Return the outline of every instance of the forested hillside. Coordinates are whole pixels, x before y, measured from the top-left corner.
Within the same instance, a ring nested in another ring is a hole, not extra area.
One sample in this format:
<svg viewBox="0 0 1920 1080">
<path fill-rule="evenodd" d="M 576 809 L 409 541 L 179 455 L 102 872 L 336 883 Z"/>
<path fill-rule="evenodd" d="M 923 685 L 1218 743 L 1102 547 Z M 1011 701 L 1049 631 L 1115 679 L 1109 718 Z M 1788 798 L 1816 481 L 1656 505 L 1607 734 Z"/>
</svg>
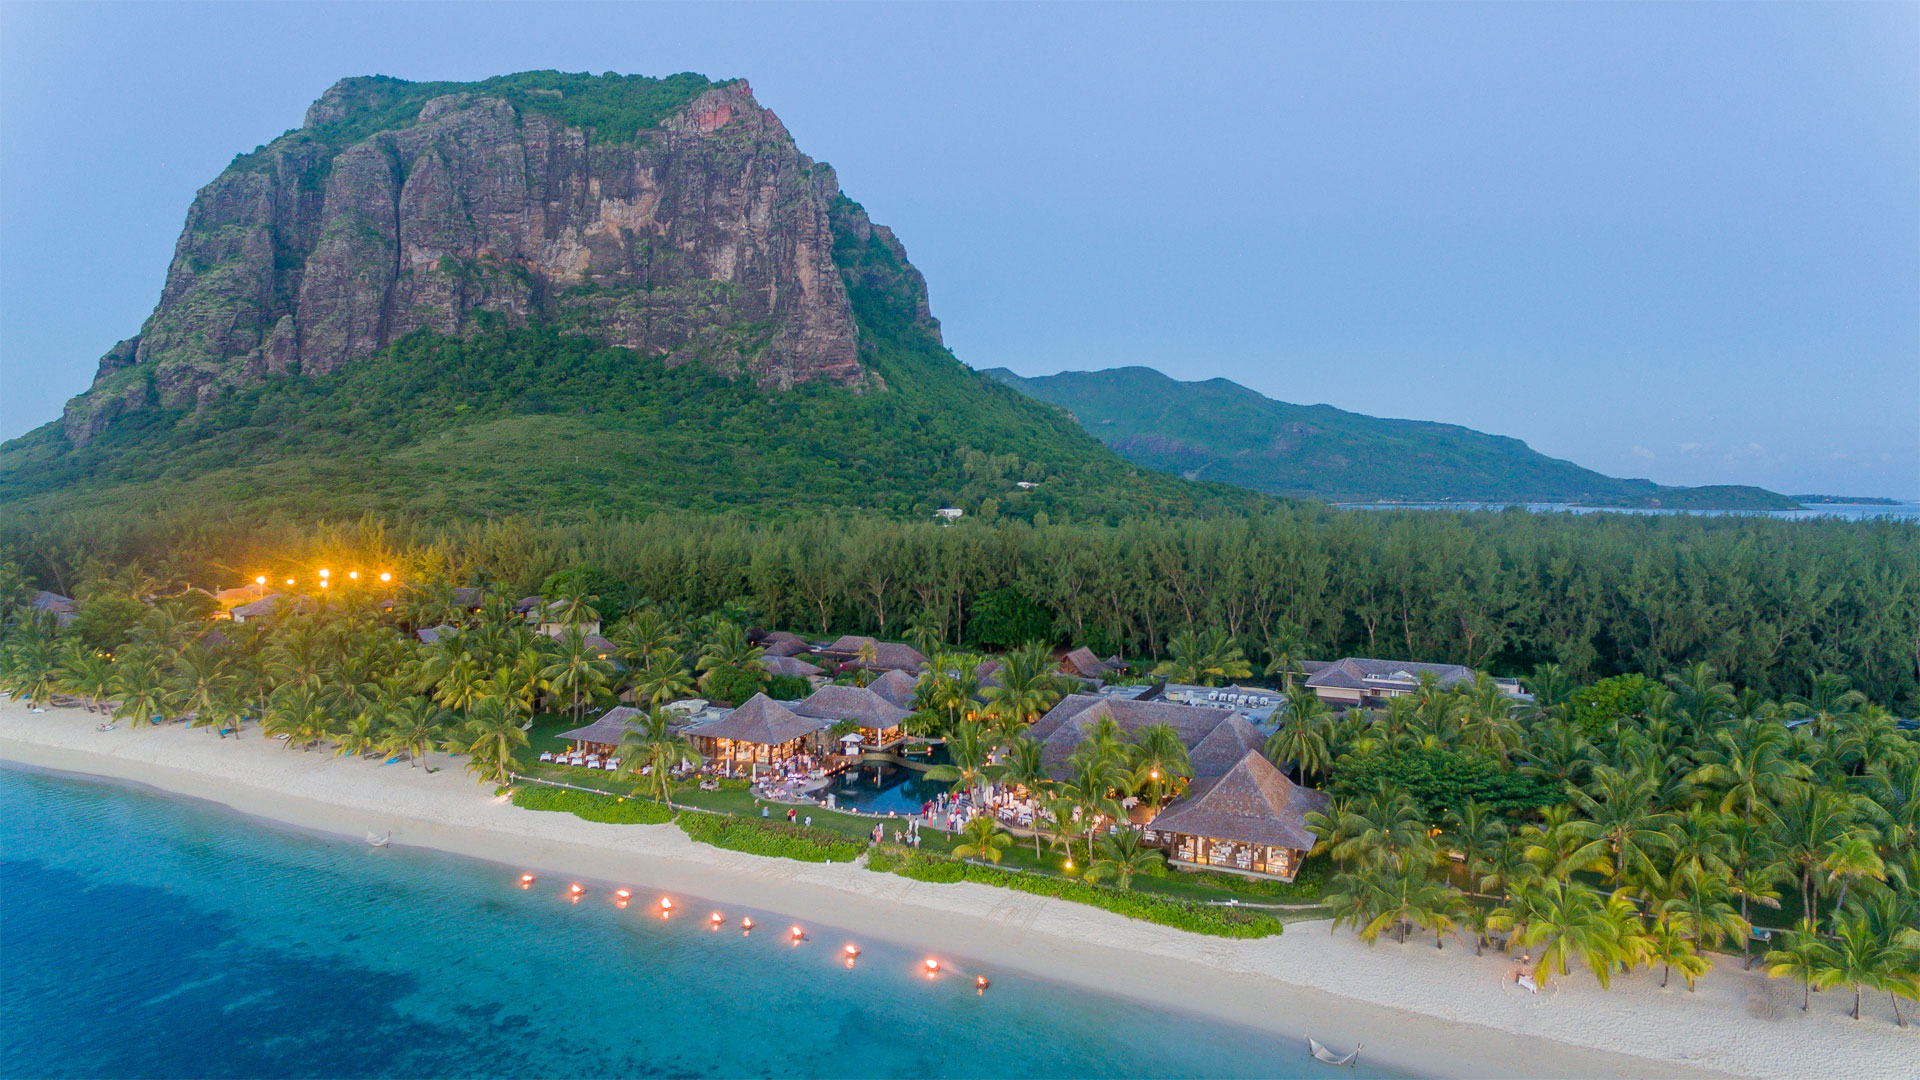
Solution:
<svg viewBox="0 0 1920 1080">
<path fill-rule="evenodd" d="M 1666 488 L 1645 480 L 1616 479 L 1540 453 L 1519 440 L 1445 423 L 1379 418 L 1322 405 L 1304 406 L 1273 400 L 1223 378 L 1184 383 L 1142 366 L 1098 371 L 1072 371 L 1027 379 L 1001 368 L 986 372 L 1036 398 L 1066 408 L 1089 432 L 1134 463 L 1195 480 L 1222 481 L 1270 494 L 1351 502 L 1561 502 L 1592 506 L 1734 509 L 1792 509 L 1794 500 L 1755 487 Z"/>
</svg>

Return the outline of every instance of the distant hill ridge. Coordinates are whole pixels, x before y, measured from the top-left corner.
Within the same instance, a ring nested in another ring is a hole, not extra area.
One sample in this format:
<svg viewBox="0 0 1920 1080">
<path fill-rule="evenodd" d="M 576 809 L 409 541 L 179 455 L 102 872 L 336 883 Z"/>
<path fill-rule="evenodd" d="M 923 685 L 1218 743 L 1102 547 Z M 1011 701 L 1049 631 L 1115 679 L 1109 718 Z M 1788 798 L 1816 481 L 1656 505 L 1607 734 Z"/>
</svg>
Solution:
<svg viewBox="0 0 1920 1080">
<path fill-rule="evenodd" d="M 1534 451 L 1521 440 L 1438 422 L 1378 418 L 1323 405 L 1305 406 L 1274 400 L 1224 378 L 1184 383 L 1145 366 L 1027 377 L 1000 367 L 983 372 L 1035 398 L 1064 408 L 1089 432 L 1133 463 L 1195 480 L 1218 481 L 1270 494 L 1345 502 L 1555 502 L 1594 506 L 1706 509 L 1792 509 L 1793 499 L 1752 486 L 1670 488 L 1642 479 L 1618 479 Z"/>
</svg>

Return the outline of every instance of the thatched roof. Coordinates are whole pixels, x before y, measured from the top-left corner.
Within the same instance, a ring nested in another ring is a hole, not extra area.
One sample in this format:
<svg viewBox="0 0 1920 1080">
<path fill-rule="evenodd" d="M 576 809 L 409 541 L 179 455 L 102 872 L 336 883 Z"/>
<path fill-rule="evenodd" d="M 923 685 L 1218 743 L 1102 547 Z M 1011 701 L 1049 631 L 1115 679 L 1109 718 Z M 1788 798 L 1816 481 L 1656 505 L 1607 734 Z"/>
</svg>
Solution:
<svg viewBox="0 0 1920 1080">
<path fill-rule="evenodd" d="M 761 657 L 760 663 L 770 674 L 786 676 L 809 676 L 821 674 L 822 669 L 814 665 L 790 656 L 768 654 Z"/>
<path fill-rule="evenodd" d="M 1090 648 L 1083 646 L 1065 653 L 1061 658 L 1060 663 L 1061 668 L 1069 673 L 1091 680 L 1100 680 L 1119 665 L 1100 659 Z"/>
<path fill-rule="evenodd" d="M 627 732 L 640 726 L 645 714 L 641 709 L 625 706 L 619 706 L 611 709 L 589 725 L 562 733 L 556 737 L 564 740 L 605 745 L 617 745 Z"/>
<path fill-rule="evenodd" d="M 894 704 L 869 688 L 840 685 L 826 685 L 792 707 L 793 711 L 802 716 L 830 721 L 853 720 L 865 727 L 880 729 L 896 726 L 906 719 L 909 711 Z"/>
<path fill-rule="evenodd" d="M 1088 694 L 1074 694 L 1064 698 L 1028 729 L 1027 736 L 1042 744 L 1044 762 L 1052 773 L 1063 776 L 1068 759 L 1102 717 L 1110 716 L 1130 738 L 1145 727 L 1162 724 L 1171 728 L 1192 759 L 1196 777 L 1215 775 L 1230 768 L 1239 755 L 1222 761 L 1223 753 L 1236 740 L 1254 746 L 1260 745 L 1258 734 L 1231 710 L 1154 700 L 1144 701 Z M 1224 726 L 1228 729 L 1210 744 L 1205 742 Z M 1194 754 L 1204 744 L 1209 748 L 1204 754 Z M 1208 766 L 1217 770 L 1211 774 L 1201 771 Z"/>
<path fill-rule="evenodd" d="M 1307 851 L 1313 847 L 1316 836 L 1304 820 L 1307 813 L 1325 809 L 1329 798 L 1325 793 L 1296 785 L 1257 752 L 1249 752 L 1225 774 L 1214 779 L 1196 780 L 1184 797 L 1158 814 L 1149 825 L 1152 830 Z"/>
<path fill-rule="evenodd" d="M 689 736 L 777 746 L 819 731 L 825 726 L 820 720 L 800 715 L 762 694 L 757 694 L 725 717 L 688 729 Z"/>
<path fill-rule="evenodd" d="M 899 670 L 889 670 L 876 678 L 867 688 L 890 703 L 902 709 L 911 710 L 918 686 L 918 677 Z"/>
<path fill-rule="evenodd" d="M 899 670 L 917 673 L 927 662 L 926 657 L 908 645 L 878 641 L 874 638 L 856 635 L 845 635 L 819 650 L 843 658 L 850 665 L 876 671 Z M 870 662 L 859 660 L 858 655 L 865 646 L 872 646 L 875 659 Z"/>
<path fill-rule="evenodd" d="M 471 609 L 477 609 L 482 606 L 484 599 L 484 589 L 477 587 L 455 587 L 451 592 L 453 603 L 458 606 Z"/>
<path fill-rule="evenodd" d="M 284 599 L 281 594 L 272 593 L 250 603 L 236 607 L 231 611 L 234 617 L 242 619 L 269 615 L 279 608 Z"/>
<path fill-rule="evenodd" d="M 1336 688 L 1354 690 L 1381 689 L 1410 689 L 1417 684 L 1421 674 L 1432 674 L 1440 688 L 1449 688 L 1462 683 L 1471 683 L 1475 677 L 1472 670 L 1460 665 L 1396 661 L 1349 657 L 1328 663 L 1304 665 L 1310 672 L 1305 684 L 1311 688 Z"/>
<path fill-rule="evenodd" d="M 459 634 L 459 628 L 448 624 L 442 624 L 421 629 L 416 632 L 416 637 L 424 644 L 432 645 L 444 638 Z"/>
</svg>

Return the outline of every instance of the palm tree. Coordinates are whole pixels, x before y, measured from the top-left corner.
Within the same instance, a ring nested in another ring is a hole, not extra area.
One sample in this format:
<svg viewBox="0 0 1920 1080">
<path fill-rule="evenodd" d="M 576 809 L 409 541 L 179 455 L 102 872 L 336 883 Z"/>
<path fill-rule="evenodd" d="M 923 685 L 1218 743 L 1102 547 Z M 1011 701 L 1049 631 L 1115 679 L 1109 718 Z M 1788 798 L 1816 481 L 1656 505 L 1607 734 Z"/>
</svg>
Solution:
<svg viewBox="0 0 1920 1080">
<path fill-rule="evenodd" d="M 1177 732 L 1168 724 L 1151 724 L 1137 731 L 1129 748 L 1129 763 L 1131 767 L 1130 788 L 1135 791 L 1147 791 L 1156 810 L 1161 805 L 1166 792 L 1179 780 L 1191 778 L 1193 771 L 1189 755 Z"/>
<path fill-rule="evenodd" d="M 567 696 L 570 701 L 570 711 L 577 722 L 587 705 L 608 682 L 613 670 L 609 661 L 600 657 L 596 650 L 585 641 L 586 634 L 579 625 L 570 625 L 557 641 L 559 652 L 540 672 L 541 679 L 553 692 Z"/>
<path fill-rule="evenodd" d="M 946 744 L 950 764 L 932 766 L 923 776 L 929 780 L 951 783 L 953 792 L 969 791 L 977 795 L 979 786 L 987 776 L 991 746 L 982 723 L 971 721 L 964 721 L 955 727 Z"/>
<path fill-rule="evenodd" d="M 657 792 L 660 800 L 671 811 L 671 773 L 684 762 L 699 765 L 704 759 L 695 749 L 690 739 L 674 730 L 669 713 L 663 707 L 657 706 L 648 710 L 639 726 L 628 730 L 618 747 L 622 770 L 635 776 L 647 776 Z"/>
<path fill-rule="evenodd" d="M 113 679 L 112 661 L 93 647 L 78 639 L 70 639 L 59 648 L 58 679 L 67 692 L 86 698 L 88 712 L 98 712 L 103 699 L 110 693 Z"/>
<path fill-rule="evenodd" d="M 1638 917 L 1623 888 L 1605 900 L 1582 884 L 1549 878 L 1533 890 L 1537 901 L 1528 908 L 1529 920 L 1521 939 L 1528 947 L 1545 943 L 1535 970 L 1543 983 L 1550 974 L 1566 975 L 1569 959 L 1578 958 L 1590 969 L 1604 990 L 1616 964 L 1633 962 L 1640 954 L 1639 944 L 1628 936 Z"/>
<path fill-rule="evenodd" d="M 15 699 L 26 698 L 32 708 L 43 708 L 48 705 L 60 682 L 59 652 L 50 633 L 29 631 L 5 642 L 0 657 L 5 663 L 4 690 Z"/>
<path fill-rule="evenodd" d="M 988 685 L 980 691 L 990 713 L 1020 724 L 1030 723 L 1046 713 L 1061 697 L 1055 674 L 1052 656 L 1045 643 L 1035 642 L 1006 652 L 1002 658 L 1002 666 L 996 674 L 997 685 Z"/>
<path fill-rule="evenodd" d="M 379 742 L 376 719 L 372 714 L 363 714 L 348 721 L 336 745 L 336 756 L 353 756 L 366 753 L 374 748 Z"/>
<path fill-rule="evenodd" d="M 1293 695 L 1296 678 L 1304 674 L 1301 661 L 1308 646 L 1303 631 L 1296 624 L 1284 621 L 1277 624 L 1269 636 L 1268 647 L 1271 658 L 1263 673 L 1270 678 L 1277 675 L 1281 678 L 1283 694 L 1289 698 Z"/>
<path fill-rule="evenodd" d="M 1786 728 L 1768 720 L 1751 718 L 1734 722 L 1713 733 L 1713 749 L 1706 751 L 1706 761 L 1690 774 L 1689 780 L 1721 791 L 1720 811 L 1728 813 L 1738 808 L 1744 821 L 1752 823 L 1761 815 L 1771 815 L 1771 805 L 1792 782 L 1810 775 L 1808 767 L 1785 756 L 1788 740 Z"/>
<path fill-rule="evenodd" d="M 965 842 L 954 847 L 951 854 L 962 859 L 982 859 L 998 865 L 1003 855 L 1003 851 L 1011 845 L 1012 837 L 989 815 L 983 813 L 975 816 L 962 827 L 960 834 Z"/>
<path fill-rule="evenodd" d="M 1776 831 L 1779 852 L 1784 862 L 1798 872 L 1803 916 L 1816 917 L 1816 882 L 1834 848 L 1848 837 L 1854 825 L 1850 804 L 1832 791 L 1809 784 L 1795 783 L 1776 808 L 1778 820 Z"/>
<path fill-rule="evenodd" d="M 231 702 L 232 677 L 227 673 L 225 661 L 200 645 L 194 645 L 181 653 L 174 661 L 174 674 L 170 686 L 183 710 L 195 714 L 193 726 L 216 726 L 223 720 Z"/>
<path fill-rule="evenodd" d="M 655 657 L 636 677 L 633 684 L 634 693 L 644 706 L 662 705 L 691 694 L 694 688 L 694 678 L 676 655 L 655 655 Z"/>
<path fill-rule="evenodd" d="M 447 710 L 419 697 L 409 697 L 385 717 L 388 727 L 388 734 L 381 747 L 390 752 L 404 752 L 409 755 L 409 768 L 424 764 L 424 759 L 443 738 L 451 715 Z"/>
<path fill-rule="evenodd" d="M 1044 761 L 1044 749 L 1042 744 L 1023 736 L 1010 742 L 999 763 L 988 770 L 995 782 L 1024 789 L 1032 796 L 1040 796 L 1052 782 Z M 1040 855 L 1040 829 L 1035 821 L 1034 842 L 1036 860 Z"/>
<path fill-rule="evenodd" d="M 1662 964 L 1663 968 L 1661 988 L 1668 986 L 1671 971 L 1676 967 L 1680 969 L 1689 990 L 1693 989 L 1697 979 L 1711 968 L 1711 963 L 1697 952 L 1694 940 L 1684 933 L 1668 919 L 1663 917 L 1657 920 L 1647 934 L 1646 957 L 1650 963 Z"/>
<path fill-rule="evenodd" d="M 1843 675 L 1825 671 L 1812 677 L 1810 692 L 1806 697 L 1790 701 L 1787 706 L 1788 711 L 1795 716 L 1810 720 L 1811 733 L 1817 738 L 1826 735 L 1830 729 L 1865 703 L 1865 695 L 1849 688 L 1849 680 Z"/>
<path fill-rule="evenodd" d="M 1094 839 L 1100 818 L 1120 819 L 1125 813 L 1113 791 L 1124 782 L 1124 774 L 1118 763 L 1106 754 L 1076 752 L 1069 760 L 1070 776 L 1062 786 L 1062 792 L 1081 813 L 1088 850 L 1088 859 L 1091 864 Z"/>
<path fill-rule="evenodd" d="M 326 734 L 328 725 L 324 701 L 324 692 L 311 682 L 285 683 L 270 694 L 261 727 L 264 734 L 274 737 L 284 737 L 286 749 L 297 745 L 310 748 L 312 743 Z"/>
<path fill-rule="evenodd" d="M 1831 966 L 1831 949 L 1821 938 L 1812 919 L 1803 919 L 1796 930 L 1782 932 L 1783 941 L 1770 949 L 1763 959 L 1766 972 L 1770 977 L 1788 976 L 1800 979 L 1803 983 L 1803 1011 L 1810 1009 L 1810 992 Z"/>
<path fill-rule="evenodd" d="M 930 608 L 914 616 L 908 623 L 906 638 L 921 654 L 929 657 L 936 656 L 945 640 L 944 620 L 940 613 Z"/>
<path fill-rule="evenodd" d="M 1696 951 L 1717 948 L 1728 939 L 1749 939 L 1752 931 L 1751 924 L 1735 910 L 1729 900 L 1733 891 L 1720 877 L 1692 878 L 1693 887 L 1683 894 L 1663 900 L 1658 908 L 1660 916 L 1689 936 Z"/>
<path fill-rule="evenodd" d="M 1850 1017 L 1859 1021 L 1863 986 L 1871 985 L 1878 989 L 1884 984 L 1899 985 L 1899 974 L 1903 969 L 1911 971 L 1912 960 L 1905 949 L 1886 941 L 1876 933 L 1866 917 L 1856 910 L 1837 920 L 1836 930 L 1812 978 L 1823 987 L 1847 985 L 1856 993 Z"/>
<path fill-rule="evenodd" d="M 1136 875 L 1153 872 L 1165 863 L 1165 858 L 1160 852 L 1145 843 L 1137 830 L 1125 829 L 1102 838 L 1090 861 L 1085 878 L 1092 883 L 1112 876 L 1122 890 L 1130 889 L 1131 882 Z"/>
<path fill-rule="evenodd" d="M 1238 646 L 1234 644 L 1224 632 L 1215 627 L 1202 636 L 1189 629 L 1175 636 L 1169 643 L 1169 658 L 1155 667 L 1153 673 L 1175 682 L 1192 685 L 1215 686 L 1223 682 L 1251 676 L 1251 669 Z"/>
<path fill-rule="evenodd" d="M 741 628 L 731 623 L 724 623 L 716 627 L 697 664 L 697 670 L 705 673 L 703 684 L 730 700 L 743 701 L 759 691 L 770 676 L 761 661 L 765 654 L 765 649 L 749 642 Z"/>
<path fill-rule="evenodd" d="M 616 655 L 632 669 L 650 667 L 659 659 L 665 657 L 679 658 L 682 654 L 683 641 L 664 614 L 657 609 L 649 607 L 633 614 L 616 627 L 609 636 L 616 646 Z"/>
<path fill-rule="evenodd" d="M 1324 774 L 1331 764 L 1332 757 L 1326 731 L 1332 716 L 1330 707 L 1315 695 L 1309 694 L 1289 698 L 1275 732 L 1268 739 L 1264 748 L 1264 755 L 1278 767 L 1285 769 L 1291 766 L 1297 779 L 1304 783 L 1309 783 L 1309 777 Z"/>
<path fill-rule="evenodd" d="M 1562 864 L 1564 870 L 1591 869 L 1602 870 L 1617 887 L 1634 880 L 1655 888 L 1665 881 L 1653 858 L 1658 853 L 1671 850 L 1673 842 L 1666 830 L 1673 824 L 1674 816 L 1655 810 L 1653 785 L 1641 775 L 1604 766 L 1596 770 L 1592 794 L 1580 788 L 1569 789 L 1570 801 L 1585 818 L 1568 823 L 1569 832 L 1587 841 L 1568 856 Z"/>
<path fill-rule="evenodd" d="M 164 717 L 174 697 L 164 682 L 157 656 L 143 649 L 127 648 L 115 663 L 111 689 L 118 702 L 114 716 L 127 718 L 136 727 L 153 723 Z"/>
<path fill-rule="evenodd" d="M 1886 878 L 1886 866 L 1868 836 L 1854 834 L 1843 837 L 1832 844 L 1821 864 L 1821 869 L 1827 871 L 1826 884 L 1830 886 L 1838 881 L 1840 888 L 1834 904 L 1836 919 L 1840 909 L 1845 906 L 1848 887 L 1856 880 L 1864 878 L 1884 882 Z"/>
<path fill-rule="evenodd" d="M 1478 873 L 1478 868 L 1496 866 L 1509 838 L 1507 822 L 1493 806 L 1469 798 L 1457 808 L 1447 811 L 1440 841 L 1447 849 L 1461 857 L 1469 874 Z"/>
<path fill-rule="evenodd" d="M 512 703 L 501 697 L 484 697 L 469 710 L 467 720 L 456 736 L 459 750 L 469 755 L 468 769 L 484 777 L 491 775 L 497 784 L 507 784 L 515 750 L 528 745 L 528 734 L 520 727 L 520 714 Z"/>
</svg>

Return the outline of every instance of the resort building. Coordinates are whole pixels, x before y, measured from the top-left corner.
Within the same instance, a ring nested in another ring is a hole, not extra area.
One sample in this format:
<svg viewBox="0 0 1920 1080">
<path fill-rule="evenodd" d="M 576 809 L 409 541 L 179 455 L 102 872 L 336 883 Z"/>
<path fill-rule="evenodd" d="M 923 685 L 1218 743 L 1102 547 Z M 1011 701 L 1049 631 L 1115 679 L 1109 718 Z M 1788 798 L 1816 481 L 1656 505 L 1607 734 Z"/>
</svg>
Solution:
<svg viewBox="0 0 1920 1080">
<path fill-rule="evenodd" d="M 890 670 L 877 677 L 866 688 L 897 707 L 910 712 L 913 708 L 919 681 L 917 677 L 900 670 Z"/>
<path fill-rule="evenodd" d="M 771 653 L 761 656 L 760 663 L 772 676 L 798 676 L 807 677 L 821 675 L 822 669 L 795 656 L 775 655 Z"/>
<path fill-rule="evenodd" d="M 37 614 L 52 617 L 58 627 L 65 628 L 77 618 L 77 602 L 63 595 L 44 590 L 36 591 L 30 605 Z"/>
<path fill-rule="evenodd" d="M 587 755 L 606 756 L 611 755 L 628 732 L 639 727 L 646 715 L 642 710 L 626 706 L 619 706 L 609 710 L 591 724 L 562 733 L 558 737 L 569 742 L 575 755 Z"/>
<path fill-rule="evenodd" d="M 232 622 L 243 623 L 251 619 L 269 616 L 279 609 L 284 599 L 283 595 L 276 593 L 271 593 L 259 599 L 236 607 L 231 612 Z"/>
<path fill-rule="evenodd" d="M 784 631 L 775 631 L 766 633 L 754 633 L 749 635 L 749 640 L 763 649 L 768 656 L 783 657 L 794 657 L 813 652 L 815 645 L 798 635 Z"/>
<path fill-rule="evenodd" d="M 827 724 L 816 718 L 802 716 L 762 694 L 757 694 L 726 716 L 692 727 L 686 733 L 701 754 L 727 776 L 753 774 L 765 769 L 777 769 L 795 762 L 815 748 Z"/>
<path fill-rule="evenodd" d="M 904 742 L 906 735 L 903 725 L 909 713 L 869 688 L 831 684 L 821 687 L 807 698 L 790 706 L 793 713 L 829 724 L 848 722 L 858 725 L 858 731 L 842 737 L 850 753 L 888 750 Z"/>
<path fill-rule="evenodd" d="M 846 635 L 817 650 L 823 655 L 845 666 L 880 672 L 898 670 L 917 674 L 927 662 L 926 656 L 906 644 L 881 642 L 869 636 Z M 863 650 L 871 652 L 872 660 L 863 660 L 860 654 Z"/>
<path fill-rule="evenodd" d="M 420 642 L 426 645 L 432 645 L 443 639 L 451 637 L 459 633 L 459 628 L 448 624 L 439 625 L 425 628 L 416 631 L 416 636 Z"/>
<path fill-rule="evenodd" d="M 1301 666 L 1307 675 L 1304 685 L 1323 701 L 1337 708 L 1376 707 L 1393 698 L 1412 693 L 1420 688 L 1422 676 L 1431 676 L 1435 686 L 1441 689 L 1452 689 L 1463 684 L 1472 684 L 1476 677 L 1474 670 L 1461 665 L 1380 660 L 1364 658 L 1343 658 L 1332 662 L 1304 661 Z M 1519 698 L 1524 696 L 1516 679 L 1495 679 L 1496 684 L 1510 696 Z"/>
<path fill-rule="evenodd" d="M 1064 653 L 1060 658 L 1059 668 L 1061 672 L 1094 682 L 1100 682 L 1123 666 L 1116 656 L 1103 661 L 1088 647 L 1082 646 Z"/>
<path fill-rule="evenodd" d="M 1042 759 L 1051 774 L 1064 778 L 1068 770 L 1068 758 L 1103 720 L 1110 718 L 1129 739 L 1146 727 L 1163 724 L 1172 729 L 1188 753 L 1196 780 L 1225 773 L 1250 751 L 1261 750 L 1266 738 L 1234 710 L 1154 700 L 1140 700 L 1092 694 L 1074 694 L 1064 698 L 1029 728 L 1027 735 L 1042 745 Z"/>
<path fill-rule="evenodd" d="M 1143 839 L 1164 846 L 1173 865 L 1221 870 L 1247 875 L 1292 880 L 1317 838 L 1304 819 L 1308 813 L 1324 810 L 1329 800 L 1325 793 L 1296 785 L 1257 751 L 1248 751 L 1222 775 L 1194 779 L 1185 796 L 1157 814 L 1145 829 Z"/>
</svg>

